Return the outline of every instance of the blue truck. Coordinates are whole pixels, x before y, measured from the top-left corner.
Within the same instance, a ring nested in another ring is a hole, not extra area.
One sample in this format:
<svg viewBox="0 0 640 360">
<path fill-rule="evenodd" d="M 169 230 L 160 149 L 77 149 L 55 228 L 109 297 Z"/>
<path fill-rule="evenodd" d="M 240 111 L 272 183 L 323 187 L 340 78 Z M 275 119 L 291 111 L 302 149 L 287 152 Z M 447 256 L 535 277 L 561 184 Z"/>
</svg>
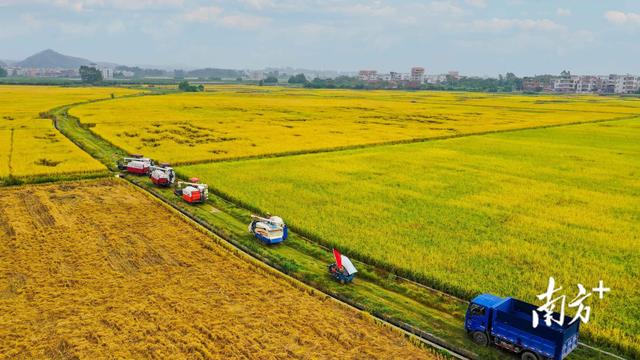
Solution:
<svg viewBox="0 0 640 360">
<path fill-rule="evenodd" d="M 534 329 L 532 321 L 532 314 L 538 307 L 513 298 L 503 298 L 489 294 L 482 294 L 473 299 L 468 307 L 465 319 L 465 328 L 476 344 L 486 346 L 490 344 L 500 347 L 520 355 L 522 360 L 562 360 L 578 346 L 579 320 L 570 325 L 571 318 L 566 316 L 562 326 L 552 322 L 552 326 L 547 326 L 541 313 L 539 325 Z M 554 313 L 554 319 L 559 319 L 559 314 Z"/>
</svg>

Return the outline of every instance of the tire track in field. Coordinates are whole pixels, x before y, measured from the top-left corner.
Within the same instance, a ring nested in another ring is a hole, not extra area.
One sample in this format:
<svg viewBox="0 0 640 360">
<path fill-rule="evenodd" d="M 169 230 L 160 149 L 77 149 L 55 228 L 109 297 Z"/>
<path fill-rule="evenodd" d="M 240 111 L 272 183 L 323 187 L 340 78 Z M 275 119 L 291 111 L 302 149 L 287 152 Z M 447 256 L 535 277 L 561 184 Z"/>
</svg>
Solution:
<svg viewBox="0 0 640 360">
<path fill-rule="evenodd" d="M 4 207 L 2 206 L 2 202 L 0 202 L 0 229 L 7 237 L 12 238 L 16 236 L 16 234 L 15 230 L 12 226 L 4 210 Z"/>
<path fill-rule="evenodd" d="M 25 207 L 32 216 L 35 221 L 36 227 L 47 228 L 55 225 L 56 223 L 55 218 L 51 214 L 49 209 L 41 200 L 37 195 L 31 192 L 20 192 L 18 196 L 25 206 Z"/>
</svg>

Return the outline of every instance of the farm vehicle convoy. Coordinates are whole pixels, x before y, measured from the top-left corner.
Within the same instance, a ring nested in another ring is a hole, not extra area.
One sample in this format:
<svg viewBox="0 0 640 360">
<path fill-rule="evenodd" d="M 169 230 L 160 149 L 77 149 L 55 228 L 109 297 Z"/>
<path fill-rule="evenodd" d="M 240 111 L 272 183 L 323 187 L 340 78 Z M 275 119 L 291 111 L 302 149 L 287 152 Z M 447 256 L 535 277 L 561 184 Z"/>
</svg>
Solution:
<svg viewBox="0 0 640 360">
<path fill-rule="evenodd" d="M 502 298 L 489 294 L 480 294 L 469 303 L 465 314 L 464 329 L 474 344 L 483 347 L 492 345 L 515 354 L 523 360 L 563 360 L 578 346 L 579 322 L 563 326 L 558 325 L 533 327 L 531 318 L 537 307 L 514 298 Z M 165 163 L 157 167 L 153 161 L 140 155 L 133 155 L 118 162 L 118 169 L 134 175 L 147 175 L 155 186 L 160 188 L 173 186 L 173 192 L 188 204 L 192 205 L 205 203 L 209 194 L 207 184 L 201 184 L 197 178 L 192 178 L 188 181 L 176 181 L 175 171 Z M 265 245 L 275 245 L 284 242 L 289 236 L 289 230 L 282 218 L 268 214 L 264 217 L 252 214 L 248 229 L 249 233 Z M 358 271 L 351 260 L 334 248 L 332 251 L 335 261 L 327 266 L 329 275 L 340 284 L 352 283 Z M 553 317 L 560 318 L 559 314 L 553 313 Z M 571 320 L 566 318 L 566 324 Z"/>
</svg>

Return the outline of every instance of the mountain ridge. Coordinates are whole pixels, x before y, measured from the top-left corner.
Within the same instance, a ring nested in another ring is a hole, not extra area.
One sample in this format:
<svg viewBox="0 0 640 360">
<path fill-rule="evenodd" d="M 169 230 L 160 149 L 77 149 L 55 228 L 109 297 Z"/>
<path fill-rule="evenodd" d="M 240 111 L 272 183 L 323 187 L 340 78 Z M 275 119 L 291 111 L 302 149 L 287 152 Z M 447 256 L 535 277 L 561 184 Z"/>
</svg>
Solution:
<svg viewBox="0 0 640 360">
<path fill-rule="evenodd" d="M 16 63 L 15 65 L 24 68 L 51 68 L 72 69 L 76 69 L 83 65 L 88 65 L 92 63 L 92 61 L 83 58 L 70 56 L 62 54 L 50 49 L 46 49 L 28 57 L 23 60 Z"/>
</svg>

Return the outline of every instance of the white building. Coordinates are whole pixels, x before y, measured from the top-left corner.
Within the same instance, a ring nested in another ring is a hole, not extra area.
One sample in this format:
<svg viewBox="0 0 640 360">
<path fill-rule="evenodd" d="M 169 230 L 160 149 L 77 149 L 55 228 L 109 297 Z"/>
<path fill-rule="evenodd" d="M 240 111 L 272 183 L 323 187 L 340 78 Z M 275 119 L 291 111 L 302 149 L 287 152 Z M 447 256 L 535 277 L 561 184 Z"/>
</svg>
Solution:
<svg viewBox="0 0 640 360">
<path fill-rule="evenodd" d="M 378 80 L 378 75 L 376 70 L 360 70 L 358 76 L 359 79 L 363 81 L 374 81 Z"/>
<path fill-rule="evenodd" d="M 601 79 L 595 76 L 580 76 L 577 82 L 575 91 L 578 93 L 593 93 L 598 91 L 601 89 L 602 81 Z"/>
<path fill-rule="evenodd" d="M 579 80 L 579 76 L 573 76 L 567 71 L 563 71 L 560 77 L 554 80 L 553 88 L 554 92 L 565 93 L 570 93 L 575 92 Z"/>
<path fill-rule="evenodd" d="M 634 93 L 638 91 L 639 85 L 638 79 L 634 76 L 626 74 L 628 75 L 618 76 L 614 86 L 614 92 L 620 94 L 627 94 Z"/>
<path fill-rule="evenodd" d="M 103 80 L 109 80 L 113 79 L 113 69 L 111 68 L 100 68 L 99 70 L 101 71 Z"/>
<path fill-rule="evenodd" d="M 413 67 L 411 70 L 411 79 L 409 79 L 413 82 L 422 84 L 424 81 L 425 69 L 422 67 Z"/>
</svg>

